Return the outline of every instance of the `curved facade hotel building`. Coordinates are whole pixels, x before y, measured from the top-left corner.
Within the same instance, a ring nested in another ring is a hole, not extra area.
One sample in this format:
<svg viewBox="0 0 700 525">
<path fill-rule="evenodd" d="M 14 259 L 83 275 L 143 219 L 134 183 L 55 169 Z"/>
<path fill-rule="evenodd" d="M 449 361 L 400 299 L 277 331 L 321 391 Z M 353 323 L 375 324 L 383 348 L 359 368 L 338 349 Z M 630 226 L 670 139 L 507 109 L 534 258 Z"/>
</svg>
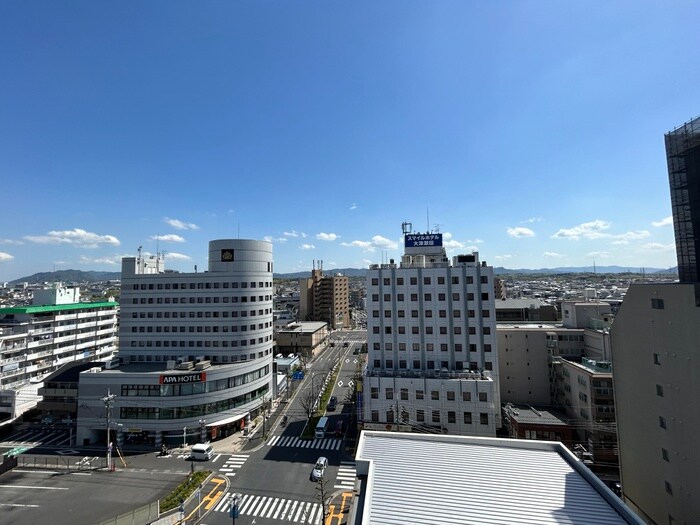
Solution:
<svg viewBox="0 0 700 525">
<path fill-rule="evenodd" d="M 119 366 L 114 369 L 85 371 L 80 376 L 77 441 L 80 445 L 104 441 L 109 419 L 112 439 L 150 443 L 154 445 L 198 442 L 217 438 L 244 427 L 271 397 L 273 345 L 273 268 L 271 243 L 252 240 L 229 239 L 210 241 L 208 272 L 181 273 L 165 270 L 162 256 L 127 257 L 122 260 L 121 313 L 119 336 Z"/>
</svg>

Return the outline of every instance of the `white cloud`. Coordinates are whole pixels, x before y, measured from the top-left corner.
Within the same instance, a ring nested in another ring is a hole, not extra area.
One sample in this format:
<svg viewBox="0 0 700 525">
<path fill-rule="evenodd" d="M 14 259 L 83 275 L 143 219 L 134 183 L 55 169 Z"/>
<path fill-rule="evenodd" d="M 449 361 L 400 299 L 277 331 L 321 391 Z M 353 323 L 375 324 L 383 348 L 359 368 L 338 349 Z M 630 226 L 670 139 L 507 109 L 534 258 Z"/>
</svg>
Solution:
<svg viewBox="0 0 700 525">
<path fill-rule="evenodd" d="M 367 259 L 362 259 L 362 261 L 360 261 L 366 265 L 369 265 L 374 263 L 374 261 Z"/>
<path fill-rule="evenodd" d="M 554 238 L 566 238 L 574 240 L 579 240 L 580 238 L 595 239 L 607 236 L 608 235 L 601 232 L 611 227 L 611 223 L 597 219 L 586 223 L 566 229 L 561 229 L 552 236 Z"/>
<path fill-rule="evenodd" d="M 8 253 L 4 252 L 0 252 L 0 262 L 5 262 L 14 259 L 14 256 Z"/>
<path fill-rule="evenodd" d="M 664 218 L 659 221 L 655 221 L 650 224 L 655 227 L 662 227 L 666 226 L 673 225 L 673 216 L 669 216 Z"/>
<path fill-rule="evenodd" d="M 196 230 L 200 228 L 197 225 L 192 223 L 188 223 L 175 219 L 167 218 L 167 217 L 162 220 L 166 223 L 178 230 Z"/>
<path fill-rule="evenodd" d="M 646 250 L 653 251 L 660 251 L 667 252 L 675 250 L 675 244 L 673 243 L 668 244 L 656 243 L 647 243 L 641 247 Z"/>
<path fill-rule="evenodd" d="M 84 265 L 91 264 L 100 264 L 113 266 L 117 266 L 121 264 L 122 258 L 129 255 L 118 255 L 98 257 L 88 257 L 83 255 L 79 259 L 79 263 Z"/>
<path fill-rule="evenodd" d="M 474 252 L 478 252 L 479 250 L 478 246 L 472 245 L 470 245 L 465 247 L 465 251 L 468 253 Z"/>
<path fill-rule="evenodd" d="M 551 252 L 547 251 L 548 252 L 544 252 L 543 255 L 544 257 L 553 258 L 561 258 L 565 256 L 563 255 L 555 252 Z"/>
<path fill-rule="evenodd" d="M 25 236 L 24 239 L 39 244 L 68 244 L 83 248 L 96 248 L 100 245 L 106 245 L 119 246 L 120 242 L 115 236 L 109 235 L 101 235 L 77 228 L 72 230 L 56 231 L 49 231 L 46 235 L 36 236 Z"/>
<path fill-rule="evenodd" d="M 286 231 L 282 234 L 286 237 L 299 237 L 306 238 L 307 236 L 306 234 L 302 232 L 298 232 L 294 230 L 288 232 Z"/>
<path fill-rule="evenodd" d="M 477 238 L 473 240 L 469 240 L 466 242 L 470 243 L 475 244 L 480 244 L 485 242 L 484 240 Z"/>
<path fill-rule="evenodd" d="M 529 228 L 521 227 L 516 227 L 512 228 L 510 226 L 507 230 L 507 234 L 512 237 L 517 238 L 527 237 L 531 237 L 535 236 L 535 232 Z"/>
<path fill-rule="evenodd" d="M 355 210 L 357 207 L 356 203 L 353 203 L 350 207 L 349 209 L 351 210 Z"/>
<path fill-rule="evenodd" d="M 379 248 L 388 249 L 397 249 L 398 245 L 395 242 L 383 237 L 379 235 L 372 236 L 372 245 Z"/>
<path fill-rule="evenodd" d="M 312 244 L 305 244 L 307 243 L 300 245 L 300 249 L 305 250 L 315 249 L 315 246 Z"/>
<path fill-rule="evenodd" d="M 522 223 L 520 224 L 531 223 L 541 222 L 543 219 L 540 217 L 533 217 L 520 222 Z"/>
<path fill-rule="evenodd" d="M 617 235 L 612 235 L 612 237 L 622 240 L 639 240 L 650 236 L 649 232 L 645 230 L 639 230 L 637 231 L 629 231 L 625 233 Z"/>
<path fill-rule="evenodd" d="M 610 258 L 610 253 L 605 251 L 594 251 L 586 254 L 585 256 L 591 258 L 598 258 L 603 259 Z"/>
<path fill-rule="evenodd" d="M 159 241 L 168 242 L 172 242 L 181 243 L 186 242 L 184 238 L 178 235 L 174 234 L 168 234 L 164 235 L 157 235 L 151 236 L 151 239 Z"/>
<path fill-rule="evenodd" d="M 454 240 L 444 240 L 443 238 L 443 246 L 448 250 L 462 249 L 465 247 L 464 243 Z"/>
<path fill-rule="evenodd" d="M 374 251 L 374 248 L 371 243 L 372 242 L 356 240 L 349 243 L 345 242 L 340 243 L 341 246 L 352 247 L 358 247 L 363 249 L 366 251 L 370 252 Z"/>
<path fill-rule="evenodd" d="M 187 255 L 175 252 L 165 252 L 164 255 L 165 259 L 174 260 L 191 260 L 191 257 Z"/>
<path fill-rule="evenodd" d="M 0 238 L 0 244 L 20 245 L 21 245 L 25 244 L 21 241 L 17 240 Z"/>
<path fill-rule="evenodd" d="M 496 255 L 495 258 L 497 260 L 506 260 L 512 258 L 512 255 L 508 254 L 504 254 L 506 255 Z"/>
<path fill-rule="evenodd" d="M 330 241 L 334 241 L 340 237 L 334 233 L 325 233 L 322 232 L 316 235 L 316 240 Z"/>
<path fill-rule="evenodd" d="M 288 239 L 284 237 L 275 238 L 271 236 L 266 236 L 262 238 L 264 239 L 262 240 L 269 242 L 275 242 L 282 243 L 287 242 Z"/>
</svg>

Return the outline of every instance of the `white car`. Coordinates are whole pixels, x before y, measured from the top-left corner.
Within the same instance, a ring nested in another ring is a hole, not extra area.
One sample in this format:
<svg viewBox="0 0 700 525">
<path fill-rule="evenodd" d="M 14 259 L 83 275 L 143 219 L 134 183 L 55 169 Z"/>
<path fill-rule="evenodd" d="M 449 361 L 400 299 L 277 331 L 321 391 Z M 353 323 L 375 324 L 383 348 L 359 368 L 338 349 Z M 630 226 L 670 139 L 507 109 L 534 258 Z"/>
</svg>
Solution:
<svg viewBox="0 0 700 525">
<path fill-rule="evenodd" d="M 323 478 L 325 470 L 328 465 L 328 459 L 325 457 L 319 457 L 316 462 L 310 476 L 310 480 L 315 482 L 319 481 Z"/>
</svg>

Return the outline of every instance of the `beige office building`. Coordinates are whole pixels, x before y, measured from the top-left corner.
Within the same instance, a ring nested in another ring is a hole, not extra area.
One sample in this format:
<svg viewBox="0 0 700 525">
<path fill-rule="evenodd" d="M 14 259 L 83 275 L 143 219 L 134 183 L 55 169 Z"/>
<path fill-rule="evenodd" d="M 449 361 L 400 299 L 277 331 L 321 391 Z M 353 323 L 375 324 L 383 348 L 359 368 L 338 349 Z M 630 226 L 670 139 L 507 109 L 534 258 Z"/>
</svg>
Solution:
<svg viewBox="0 0 700 525">
<path fill-rule="evenodd" d="M 613 356 L 622 488 L 625 501 L 651 524 L 700 524 L 700 456 L 696 442 L 700 431 L 700 350 L 700 290 L 697 284 L 661 284 L 631 285 L 612 328 L 612 342 Z"/>
<path fill-rule="evenodd" d="M 331 329 L 345 329 L 350 328 L 349 293 L 349 286 L 348 277 L 340 275 L 324 276 L 323 270 L 314 268 L 311 278 L 300 279 L 300 309 L 299 320 L 304 321 L 318 321 L 327 323 Z"/>
</svg>

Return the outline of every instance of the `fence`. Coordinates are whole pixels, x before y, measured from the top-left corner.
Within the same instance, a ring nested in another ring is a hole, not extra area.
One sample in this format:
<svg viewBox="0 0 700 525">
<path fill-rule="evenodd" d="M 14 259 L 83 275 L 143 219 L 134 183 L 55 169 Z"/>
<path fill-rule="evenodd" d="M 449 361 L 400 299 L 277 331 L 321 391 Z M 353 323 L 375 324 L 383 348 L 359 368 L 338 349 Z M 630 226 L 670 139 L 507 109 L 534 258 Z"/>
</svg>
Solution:
<svg viewBox="0 0 700 525">
<path fill-rule="evenodd" d="M 114 518 L 100 522 L 98 525 L 146 525 L 153 522 L 159 518 L 159 502 L 156 501 L 120 515 Z"/>
</svg>

